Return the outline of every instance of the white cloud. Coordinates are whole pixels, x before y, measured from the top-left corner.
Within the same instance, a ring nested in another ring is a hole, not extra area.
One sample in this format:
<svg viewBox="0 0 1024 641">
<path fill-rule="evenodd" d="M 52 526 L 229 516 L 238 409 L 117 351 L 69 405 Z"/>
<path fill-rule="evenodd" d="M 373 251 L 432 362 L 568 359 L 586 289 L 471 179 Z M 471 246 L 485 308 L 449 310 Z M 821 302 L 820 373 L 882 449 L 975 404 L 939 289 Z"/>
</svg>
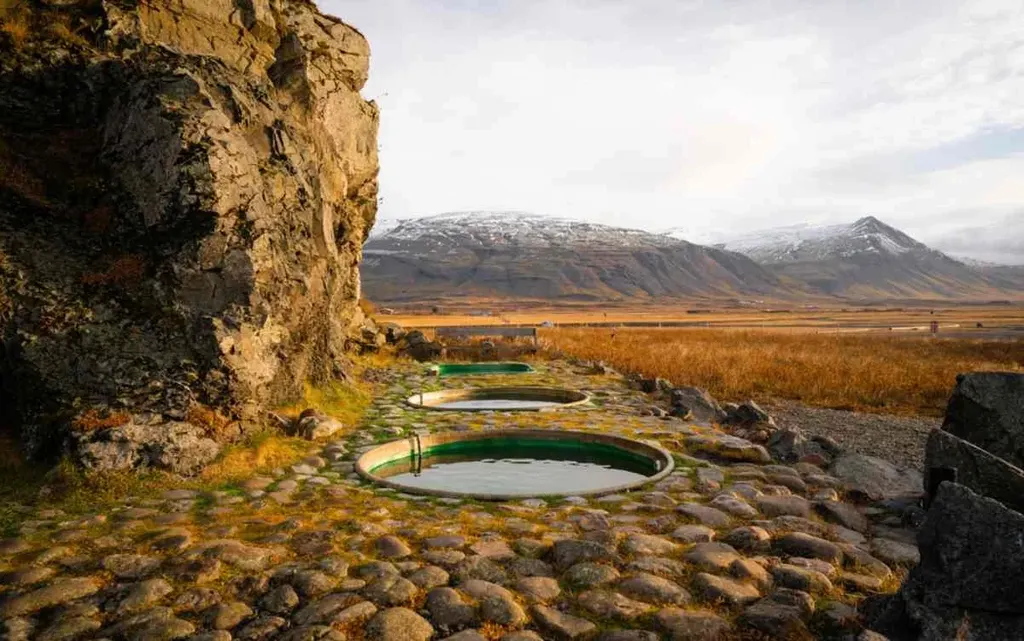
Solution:
<svg viewBox="0 0 1024 641">
<path fill-rule="evenodd" d="M 962 153 L 975 137 L 1024 126 L 1024 4 L 1016 0 L 889 2 L 681 2 L 674 0 L 321 0 L 322 7 L 365 32 L 373 50 L 370 82 L 363 94 L 381 103 L 382 216 L 401 217 L 464 209 L 516 209 L 650 228 L 684 226 L 700 231 L 763 224 L 840 220 L 872 213 L 920 237 L 971 210 L 974 223 L 999 220 L 1024 205 L 1020 177 L 1023 159 L 1000 152 L 992 158 Z"/>
</svg>

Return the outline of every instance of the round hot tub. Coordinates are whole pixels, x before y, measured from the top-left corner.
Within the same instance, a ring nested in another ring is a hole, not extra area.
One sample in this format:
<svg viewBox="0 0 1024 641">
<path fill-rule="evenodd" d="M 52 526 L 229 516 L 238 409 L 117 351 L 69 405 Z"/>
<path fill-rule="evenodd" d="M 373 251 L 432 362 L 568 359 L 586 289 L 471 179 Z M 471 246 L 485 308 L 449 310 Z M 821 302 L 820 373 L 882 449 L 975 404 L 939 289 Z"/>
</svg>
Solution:
<svg viewBox="0 0 1024 641">
<path fill-rule="evenodd" d="M 428 371 L 433 375 L 442 377 L 459 376 L 496 375 L 507 375 L 535 373 L 534 368 L 527 363 L 517 362 L 480 362 L 476 363 L 445 363 L 434 365 Z"/>
<path fill-rule="evenodd" d="M 581 405 L 589 401 L 589 395 L 583 392 L 569 389 L 542 387 L 510 387 L 503 387 L 458 389 L 419 393 L 408 398 L 406 402 L 410 405 L 417 408 L 447 411 L 548 411 Z"/>
<path fill-rule="evenodd" d="M 363 454 L 357 461 L 356 470 L 361 477 L 380 485 L 415 494 L 495 500 L 504 500 L 551 496 L 581 496 L 605 494 L 634 489 L 666 477 L 674 469 L 674 460 L 668 452 L 655 444 L 604 434 L 556 430 L 518 429 L 480 432 L 450 432 L 416 436 L 382 445 Z"/>
</svg>

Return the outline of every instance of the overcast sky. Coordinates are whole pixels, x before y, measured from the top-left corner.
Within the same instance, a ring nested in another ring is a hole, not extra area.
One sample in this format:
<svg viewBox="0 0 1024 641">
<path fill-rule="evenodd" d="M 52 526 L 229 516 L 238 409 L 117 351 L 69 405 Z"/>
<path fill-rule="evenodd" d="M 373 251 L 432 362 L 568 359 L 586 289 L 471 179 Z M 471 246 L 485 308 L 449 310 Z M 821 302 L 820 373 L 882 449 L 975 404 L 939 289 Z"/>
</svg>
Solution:
<svg viewBox="0 0 1024 641">
<path fill-rule="evenodd" d="M 807 222 L 844 222 L 870 213 L 944 249 L 991 260 L 1024 263 L 1024 3 L 1020 0 L 845 0 L 320 0 L 320 6 L 365 33 L 372 49 L 370 80 L 362 94 L 380 103 L 381 219 L 395 219 L 457 210 L 508 209 L 649 229 L 682 228 L 698 241 L 725 232 Z"/>
</svg>

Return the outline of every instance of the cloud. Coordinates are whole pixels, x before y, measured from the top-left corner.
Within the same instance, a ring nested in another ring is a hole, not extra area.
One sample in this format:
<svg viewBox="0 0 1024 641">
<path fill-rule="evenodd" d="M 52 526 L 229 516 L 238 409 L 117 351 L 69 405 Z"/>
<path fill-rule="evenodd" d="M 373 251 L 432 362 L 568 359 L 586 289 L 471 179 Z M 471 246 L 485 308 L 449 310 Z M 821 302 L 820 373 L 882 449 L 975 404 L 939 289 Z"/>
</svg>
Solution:
<svg viewBox="0 0 1024 641">
<path fill-rule="evenodd" d="M 1017 0 L 828 3 L 736 1 L 620 0 L 321 0 L 321 7 L 356 26 L 368 37 L 373 52 L 370 81 L 363 94 L 381 105 L 381 216 L 394 218 L 465 209 L 514 209 L 657 229 L 678 225 L 706 232 L 748 225 L 843 220 L 873 213 L 917 236 L 971 211 L 974 223 L 997 222 L 1023 197 L 1010 175 L 1021 168 L 1024 137 L 1024 6 Z"/>
</svg>

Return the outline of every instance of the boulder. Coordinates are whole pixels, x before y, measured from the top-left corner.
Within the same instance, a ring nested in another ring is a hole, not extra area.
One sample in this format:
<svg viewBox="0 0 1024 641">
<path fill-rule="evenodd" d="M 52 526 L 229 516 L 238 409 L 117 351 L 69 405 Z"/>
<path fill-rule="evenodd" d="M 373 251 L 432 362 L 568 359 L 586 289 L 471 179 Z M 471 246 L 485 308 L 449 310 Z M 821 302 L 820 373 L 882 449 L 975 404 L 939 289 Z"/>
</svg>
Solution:
<svg viewBox="0 0 1024 641">
<path fill-rule="evenodd" d="M 749 425 L 752 424 L 765 424 L 771 426 L 775 425 L 774 418 L 758 404 L 754 400 L 749 400 L 741 404 L 728 404 L 727 413 L 727 422 L 733 424 Z"/>
<path fill-rule="evenodd" d="M 804 454 L 809 441 L 800 430 L 786 428 L 773 433 L 766 444 L 766 448 L 775 460 L 790 463 L 798 461 Z"/>
<path fill-rule="evenodd" d="M 386 323 L 382 323 L 380 326 L 384 333 L 387 344 L 393 345 L 397 344 L 403 339 L 407 332 L 399 324 L 388 322 Z"/>
<path fill-rule="evenodd" d="M 209 437 L 206 431 L 190 423 L 184 422 L 155 420 L 144 423 L 131 422 L 127 424 L 98 431 L 78 435 L 76 449 L 78 460 L 88 470 L 103 471 L 148 468 L 162 469 L 183 475 L 194 475 L 215 459 L 221 449 L 221 445 Z"/>
<path fill-rule="evenodd" d="M 855 499 L 873 501 L 920 496 L 923 492 L 923 476 L 915 470 L 903 470 L 885 460 L 862 454 L 849 452 L 842 455 L 833 462 L 829 469 L 830 474 L 841 481 L 847 492 Z"/>
<path fill-rule="evenodd" d="M 438 342 L 424 340 L 415 342 L 407 342 L 406 346 L 401 349 L 401 353 L 419 362 L 428 362 L 436 360 L 442 357 L 445 351 L 443 346 Z M 405 336 L 408 340 L 409 335 Z"/>
<path fill-rule="evenodd" d="M 940 485 L 918 537 L 922 560 L 910 573 L 896 597 L 892 598 L 871 623 L 870 628 L 895 636 L 902 631 L 911 630 L 915 638 L 929 640 L 960 638 L 999 641 L 1024 638 L 1024 593 L 1019 588 L 1019 577 L 1024 575 L 1024 515 L 958 484 L 945 482 Z"/>
<path fill-rule="evenodd" d="M 999 501 L 1008 507 L 1024 512 L 1024 470 L 968 442 L 937 427 L 930 434 L 926 445 L 924 481 L 929 503 L 933 499 L 940 483 L 949 480 L 969 488 L 977 493 Z"/>
<path fill-rule="evenodd" d="M 973 372 L 958 375 L 956 386 L 949 400 L 942 429 L 981 448 L 1019 468 L 1024 468 L 1024 374 L 1005 372 Z"/>
<path fill-rule="evenodd" d="M 333 436 L 344 429 L 344 425 L 336 419 L 318 413 L 318 414 L 301 418 L 298 422 L 296 431 L 296 435 L 307 440 L 321 440 Z"/>
<path fill-rule="evenodd" d="M 357 326 L 362 246 L 376 217 L 378 108 L 360 95 L 368 74 L 369 45 L 358 31 L 301 0 L 228 3 L 187 0 L 146 4 L 57 0 L 32 4 L 35 23 L 64 25 L 75 37 L 61 37 L 55 29 L 33 29 L 22 46 L 0 60 L 0 282 L 0 384 L 26 450 L 37 458 L 67 453 L 97 470 L 152 466 L 193 474 L 217 452 L 215 446 L 261 428 L 269 409 L 296 401 L 308 380 L 317 383 L 344 378 L 351 366 L 344 351 Z M 17 165 L 17 180 L 5 169 Z"/>
<path fill-rule="evenodd" d="M 808 438 L 802 430 L 791 428 L 785 428 L 772 431 L 766 443 L 766 447 L 775 460 L 785 463 L 794 463 L 800 461 L 812 460 L 827 463 L 840 454 L 840 450 L 837 444 L 827 437 L 813 436 Z"/>
<path fill-rule="evenodd" d="M 728 416 L 718 403 L 707 391 L 700 388 L 687 386 L 670 390 L 673 409 L 688 411 L 692 416 L 693 420 L 706 423 L 723 423 Z"/>
</svg>

